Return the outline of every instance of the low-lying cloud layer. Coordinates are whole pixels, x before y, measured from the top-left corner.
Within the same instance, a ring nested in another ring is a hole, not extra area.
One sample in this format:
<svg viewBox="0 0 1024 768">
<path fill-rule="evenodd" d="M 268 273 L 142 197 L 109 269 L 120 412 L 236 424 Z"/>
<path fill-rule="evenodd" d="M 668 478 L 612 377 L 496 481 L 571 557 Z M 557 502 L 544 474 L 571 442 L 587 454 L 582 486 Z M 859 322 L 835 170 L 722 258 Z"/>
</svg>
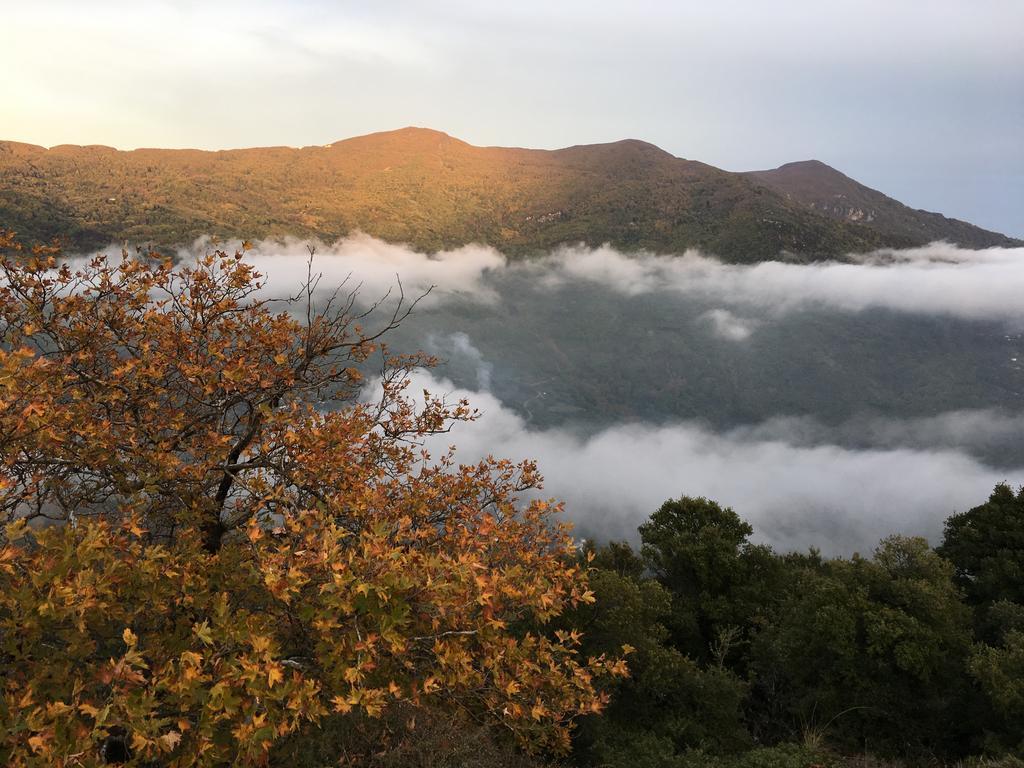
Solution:
<svg viewBox="0 0 1024 768">
<path fill-rule="evenodd" d="M 636 539 L 636 529 L 664 500 L 682 495 L 706 496 L 732 507 L 755 527 L 756 538 L 783 550 L 802 550 L 813 546 L 833 555 L 871 551 L 881 537 L 894 533 L 924 535 L 937 543 L 945 517 L 983 502 L 996 483 L 1024 479 L 1024 471 L 995 470 L 947 444 L 952 440 L 947 430 L 971 415 L 955 413 L 937 420 L 903 424 L 889 424 L 888 445 L 859 450 L 819 441 L 827 434 L 820 426 L 812 436 L 812 421 L 803 419 L 802 432 L 786 419 L 719 434 L 695 422 L 670 425 L 620 424 L 588 436 L 563 428 L 536 430 L 528 428 L 522 418 L 487 392 L 460 390 L 424 371 L 413 383 L 409 392 L 428 391 L 466 397 L 484 413 L 478 422 L 457 425 L 454 431 L 430 442 L 435 453 L 455 442 L 460 460 L 467 463 L 492 453 L 514 459 L 535 458 L 546 478 L 544 494 L 566 501 L 567 514 L 584 536 Z M 934 448 L 912 445 L 926 442 L 928 434 L 945 435 Z M 975 427 L 985 421 L 984 415 L 975 420 Z"/>
<path fill-rule="evenodd" d="M 537 288 L 554 289 L 583 281 L 598 284 L 629 296 L 673 292 L 738 307 L 777 314 L 808 308 L 830 308 L 851 313 L 874 308 L 975 320 L 992 319 L 1019 323 L 1024 315 L 1020 299 L 1024 292 L 1024 248 L 970 250 L 943 243 L 899 251 L 889 250 L 851 257 L 849 262 L 798 264 L 777 261 L 748 265 L 727 264 L 692 250 L 680 255 L 624 254 L 609 246 L 562 248 L 543 258 L 511 262 L 492 248 L 473 245 L 429 255 L 360 235 L 318 248 L 313 268 L 324 274 L 323 285 L 336 285 L 350 275 L 351 284 L 362 284 L 366 297 L 377 297 L 395 284 L 398 275 L 409 294 L 418 294 L 435 285 L 427 306 L 457 297 L 492 303 L 500 300 L 499 283 L 504 274 L 527 276 Z M 249 256 L 280 291 L 305 277 L 308 253 L 304 242 L 294 240 L 283 243 L 261 243 Z M 731 323 L 727 316 L 709 318 L 726 337 L 743 338 L 746 325 Z"/>
<path fill-rule="evenodd" d="M 506 258 L 490 247 L 470 246 L 428 255 L 364 235 L 354 235 L 331 245 L 315 244 L 312 263 L 307 242 L 291 238 L 283 242 L 261 242 L 245 255 L 264 277 L 268 292 L 278 295 L 292 295 L 308 277 L 310 268 L 314 275 L 321 275 L 320 287 L 327 292 L 342 284 L 350 289 L 358 287 L 363 300 L 374 301 L 390 291 L 392 296 L 400 283 L 408 298 L 413 299 L 434 288 L 421 304 L 426 308 L 459 297 L 487 303 L 497 302 L 498 294 L 483 280 L 489 272 L 508 268 Z M 186 258 L 209 249 L 208 241 L 200 240 L 192 248 L 179 252 L 181 257 Z"/>
<path fill-rule="evenodd" d="M 514 458 L 536 458 L 547 479 L 545 493 L 566 500 L 568 513 L 585 535 L 634 538 L 636 527 L 666 498 L 701 494 L 732 506 L 755 526 L 758 537 L 781 549 L 820 548 L 827 552 L 868 551 L 887 533 L 923 534 L 936 541 L 946 516 L 982 502 L 996 482 L 1024 479 L 1024 471 L 988 466 L 976 456 L 992 454 L 1024 426 L 1021 417 L 994 411 L 953 412 L 921 419 L 862 418 L 831 428 L 810 417 L 771 417 L 752 425 L 719 433 L 695 421 L 661 425 L 622 423 L 584 434 L 565 427 L 536 429 L 490 393 L 491 370 L 464 333 L 427 340 L 442 357 L 450 355 L 477 369 L 477 391 L 463 393 L 484 412 L 483 418 L 438 441 L 438 447 L 454 440 L 464 461 L 493 453 Z M 693 251 L 678 256 L 626 255 L 612 248 L 562 248 L 543 258 L 511 262 L 493 249 L 473 246 L 429 256 L 363 236 L 318 249 L 315 269 L 324 273 L 323 286 L 335 285 L 350 274 L 370 297 L 384 293 L 399 274 L 408 293 L 417 293 L 436 286 L 429 300 L 434 307 L 455 299 L 493 305 L 496 312 L 519 297 L 512 285 L 550 293 L 555 302 L 562 287 L 590 284 L 631 297 L 658 294 L 662 299 L 699 300 L 713 306 L 699 318 L 717 338 L 741 344 L 772 318 L 806 309 L 853 313 L 873 309 L 1024 325 L 1024 249 L 965 250 L 942 242 L 921 248 L 853 256 L 844 263 L 731 265 Z M 283 246 L 259 245 L 254 258 L 274 289 L 305 274 L 306 249 L 294 241 Z M 412 390 L 455 391 L 452 383 L 423 374 Z"/>
<path fill-rule="evenodd" d="M 741 306 L 746 305 L 779 313 L 810 307 L 826 307 L 853 312 L 873 308 L 975 319 L 1019 319 L 1022 315 L 1020 296 L 1024 286 L 1024 249 L 965 250 L 942 242 L 904 251 L 881 251 L 856 258 L 853 263 L 794 264 L 775 261 L 748 265 L 729 265 L 691 250 L 680 256 L 626 256 L 610 247 L 565 249 L 527 268 L 541 270 L 548 286 L 574 280 L 590 280 L 630 295 L 666 291 L 709 297 Z"/>
<path fill-rule="evenodd" d="M 956 411 L 915 419 L 864 417 L 831 427 L 809 416 L 780 416 L 764 411 L 750 425 L 721 431 L 691 420 L 660 424 L 606 422 L 584 433 L 569 426 L 534 427 L 491 393 L 492 368 L 464 333 L 423 337 L 421 344 L 442 357 L 455 358 L 465 370 L 458 379 L 476 391 L 463 392 L 485 415 L 436 440 L 435 452 L 454 441 L 464 462 L 489 454 L 538 460 L 547 482 L 544 494 L 563 499 L 581 534 L 606 538 L 634 538 L 638 525 L 667 498 L 701 494 L 731 506 L 754 525 L 758 538 L 784 550 L 818 547 L 830 554 L 872 550 L 880 537 L 893 533 L 923 534 L 936 542 L 946 516 L 982 502 L 997 481 L 1024 481 L 1024 469 L 997 456 L 1024 428 L 1024 416 L 995 410 Z M 430 256 L 362 236 L 319 247 L 313 265 L 323 289 L 361 286 L 362 297 L 375 300 L 401 281 L 407 296 L 414 296 L 434 287 L 423 308 L 439 310 L 450 304 L 455 318 L 529 310 L 521 291 L 530 291 L 549 301 L 571 300 L 566 288 L 590 285 L 628 297 L 655 296 L 668 307 L 679 301 L 678 316 L 694 318 L 731 350 L 755 342 L 773 320 L 801 310 L 853 313 L 876 309 L 961 320 L 999 321 L 1018 329 L 1024 327 L 1024 249 L 966 250 L 940 243 L 917 249 L 871 253 L 840 263 L 730 265 L 692 251 L 678 256 L 625 255 L 611 248 L 562 248 L 538 260 L 510 261 L 492 248 L 470 246 Z M 249 256 L 267 277 L 267 294 L 292 294 L 307 276 L 308 253 L 303 242 L 261 243 Z M 410 391 L 458 392 L 450 382 L 422 373 Z M 562 354 L 552 345 L 538 345 L 536 354 Z M 619 322 L 629 324 L 631 315 L 621 305 Z M 675 309 L 662 314 L 673 325 Z M 572 300 L 590 300 L 578 291 Z"/>
<path fill-rule="evenodd" d="M 909 419 L 899 419 L 876 417 L 860 417 L 836 426 L 826 426 L 812 417 L 775 417 L 755 425 L 731 429 L 728 434 L 732 439 L 746 441 L 782 440 L 795 446 L 810 447 L 831 444 L 860 448 L 864 447 L 890 449 L 910 448 L 923 451 L 951 450 L 990 454 L 1007 445 L 1018 443 L 1024 431 L 1024 414 L 1006 412 L 995 409 L 974 409 L 948 412 L 928 417 Z"/>
</svg>

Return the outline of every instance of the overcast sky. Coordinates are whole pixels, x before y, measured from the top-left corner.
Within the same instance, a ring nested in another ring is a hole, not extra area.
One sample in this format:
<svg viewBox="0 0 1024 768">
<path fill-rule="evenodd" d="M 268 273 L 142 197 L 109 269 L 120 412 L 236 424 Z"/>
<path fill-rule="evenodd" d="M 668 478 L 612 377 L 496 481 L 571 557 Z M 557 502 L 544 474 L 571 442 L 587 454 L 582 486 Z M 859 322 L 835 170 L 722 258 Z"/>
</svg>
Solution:
<svg viewBox="0 0 1024 768">
<path fill-rule="evenodd" d="M 1024 228 L 1024 0 L 738 0 L 591 2 L 582 0 L 495 2 L 474 1 L 285 2 L 0 0 L 0 72 L 4 72 L 0 137 L 50 146 L 65 143 L 208 148 L 322 144 L 354 135 L 412 125 L 433 127 L 476 144 L 550 148 L 631 137 L 648 140 L 675 154 L 733 170 L 759 169 L 813 156 L 915 207 L 932 209 L 1022 237 Z"/>
</svg>

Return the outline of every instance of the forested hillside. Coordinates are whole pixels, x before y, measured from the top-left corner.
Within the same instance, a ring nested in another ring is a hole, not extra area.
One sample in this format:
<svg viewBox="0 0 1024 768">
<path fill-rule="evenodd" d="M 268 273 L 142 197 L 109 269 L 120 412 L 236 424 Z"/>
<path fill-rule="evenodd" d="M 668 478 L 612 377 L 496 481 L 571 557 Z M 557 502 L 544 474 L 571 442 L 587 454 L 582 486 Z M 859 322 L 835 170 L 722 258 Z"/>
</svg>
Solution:
<svg viewBox="0 0 1024 768">
<path fill-rule="evenodd" d="M 63 236 L 73 249 L 93 249 L 128 240 L 168 247 L 189 243 L 201 235 L 260 238 L 294 236 L 331 241 L 358 230 L 392 242 L 407 242 L 419 250 L 432 251 L 472 243 L 486 243 L 512 255 L 537 253 L 565 243 L 612 244 L 628 249 L 679 252 L 694 246 L 736 263 L 786 257 L 813 260 L 886 246 L 903 247 L 948 238 L 971 247 L 1013 243 L 1009 238 L 964 224 L 951 229 L 939 215 L 912 229 L 877 226 L 875 221 L 840 217 L 768 187 L 764 179 L 723 171 L 702 163 L 677 158 L 650 144 L 632 140 L 551 151 L 474 146 L 433 130 L 410 128 L 299 149 L 281 147 L 220 151 L 142 149 L 126 152 L 98 146 L 59 146 L 52 149 L 0 141 L 0 220 L 31 241 Z"/>
</svg>

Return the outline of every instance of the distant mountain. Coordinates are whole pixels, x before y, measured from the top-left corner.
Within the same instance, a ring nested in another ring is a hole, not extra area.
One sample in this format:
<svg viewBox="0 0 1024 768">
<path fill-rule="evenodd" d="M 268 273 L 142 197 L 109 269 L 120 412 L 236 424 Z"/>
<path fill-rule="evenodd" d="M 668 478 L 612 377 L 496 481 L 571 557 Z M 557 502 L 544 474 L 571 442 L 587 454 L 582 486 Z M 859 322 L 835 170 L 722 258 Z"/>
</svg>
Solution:
<svg viewBox="0 0 1024 768">
<path fill-rule="evenodd" d="M 938 213 L 911 208 L 884 194 L 859 183 L 833 168 L 816 160 L 789 163 L 772 170 L 748 172 L 744 175 L 791 200 L 798 202 L 817 212 L 836 220 L 864 224 L 886 236 L 920 242 L 942 239 L 972 247 L 1003 246 L 1011 239 L 1003 235 L 985 230 L 960 220 L 948 218 Z"/>
<path fill-rule="evenodd" d="M 886 246 L 908 246 L 945 238 L 970 247 L 1015 243 L 1009 238 L 933 214 L 916 213 L 830 169 L 808 172 L 781 170 L 750 174 L 730 173 L 699 162 L 677 158 L 650 144 L 634 140 L 553 150 L 476 147 L 434 130 L 407 128 L 301 149 L 280 147 L 219 151 L 141 149 L 126 152 L 100 146 L 61 146 L 50 148 L 0 141 L 0 225 L 15 229 L 28 241 L 65 237 L 74 249 L 93 249 L 124 240 L 166 247 L 186 243 L 205 233 L 228 238 L 300 237 L 333 240 L 356 230 L 430 251 L 476 242 L 488 244 L 514 255 L 528 255 L 564 243 L 611 244 L 624 248 L 674 253 L 693 246 L 736 262 L 765 260 L 784 254 L 807 261 Z M 833 187 L 849 197 L 837 205 Z"/>
</svg>

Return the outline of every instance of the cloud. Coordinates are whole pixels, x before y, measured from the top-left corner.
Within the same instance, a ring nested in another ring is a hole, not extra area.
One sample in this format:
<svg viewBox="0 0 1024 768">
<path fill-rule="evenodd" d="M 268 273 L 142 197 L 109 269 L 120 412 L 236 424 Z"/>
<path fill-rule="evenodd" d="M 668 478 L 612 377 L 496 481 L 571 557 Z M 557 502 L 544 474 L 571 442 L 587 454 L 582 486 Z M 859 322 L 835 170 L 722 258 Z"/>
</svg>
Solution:
<svg viewBox="0 0 1024 768">
<path fill-rule="evenodd" d="M 732 439 L 744 441 L 781 440 L 796 446 L 810 446 L 837 444 L 849 447 L 896 448 L 969 450 L 972 454 L 996 455 L 1007 446 L 1015 446 L 1024 432 L 1024 414 L 1007 412 L 997 409 L 971 409 L 948 412 L 922 418 L 902 419 L 875 417 L 859 417 L 838 425 L 825 425 L 810 416 L 773 417 L 758 424 L 731 429 L 728 434 Z"/>
<path fill-rule="evenodd" d="M 1024 480 L 1024 470 L 996 470 L 952 447 L 908 447 L 967 423 L 983 425 L 994 417 L 953 414 L 934 420 L 890 424 L 886 445 L 859 450 L 821 441 L 824 430 L 808 436 L 810 421 L 804 421 L 804 435 L 783 420 L 720 434 L 693 421 L 661 426 L 636 423 L 615 425 L 588 436 L 567 428 L 533 429 L 489 392 L 457 390 L 450 382 L 424 372 L 417 375 L 409 392 L 423 390 L 465 397 L 484 414 L 478 422 L 457 425 L 453 432 L 428 443 L 435 454 L 454 442 L 464 463 L 492 454 L 514 459 L 535 458 L 546 478 L 543 494 L 566 501 L 567 517 L 575 522 L 580 536 L 636 539 L 636 529 L 664 500 L 682 495 L 705 496 L 730 506 L 754 526 L 756 538 L 781 550 L 801 550 L 814 546 L 831 555 L 870 551 L 881 537 L 894 533 L 922 535 L 937 543 L 945 517 L 984 502 L 996 482 Z M 898 439 L 901 429 L 908 437 Z"/>
<path fill-rule="evenodd" d="M 482 353 L 471 341 L 468 335 L 462 331 L 446 335 L 429 334 L 424 345 L 425 351 L 442 360 L 449 368 L 466 366 L 474 372 L 476 385 L 480 391 L 489 391 L 491 387 L 493 371 L 493 365 L 485 359 Z"/>
<path fill-rule="evenodd" d="M 634 538 L 636 527 L 667 498 L 701 494 L 731 506 L 755 526 L 758 538 L 784 550 L 819 546 L 828 553 L 868 552 L 881 537 L 890 533 L 924 534 L 936 542 L 946 517 L 982 502 L 998 481 L 1024 482 L 1024 467 L 993 464 L 1001 446 L 1014 444 L 1024 428 L 1024 416 L 993 410 L 955 411 L 918 419 L 862 418 L 829 427 L 809 417 L 776 417 L 722 432 L 696 422 L 607 424 L 586 434 L 569 427 L 534 429 L 489 391 L 493 370 L 463 331 L 428 338 L 430 350 L 473 373 L 458 379 L 473 382 L 477 391 L 459 392 L 485 413 L 482 419 L 437 439 L 434 453 L 454 441 L 464 462 L 489 454 L 538 460 L 547 480 L 546 493 L 564 500 L 582 535 Z M 812 307 L 850 313 L 875 308 L 967 319 L 1023 321 L 1024 249 L 965 250 L 942 244 L 912 250 L 875 252 L 844 263 L 729 265 L 693 252 L 676 257 L 622 254 L 610 248 L 567 248 L 537 260 L 509 262 L 494 249 L 472 246 L 429 256 L 363 236 L 321 247 L 314 265 L 326 289 L 348 279 L 374 298 L 394 285 L 397 272 L 410 295 L 438 285 L 428 300 L 435 309 L 453 299 L 484 302 L 486 312 L 507 310 L 523 290 L 549 292 L 555 301 L 560 290 L 593 283 L 629 296 L 653 295 L 702 299 L 703 320 L 714 332 L 736 343 L 773 316 Z M 306 276 L 307 252 L 300 241 L 260 244 L 250 256 L 267 277 L 269 293 L 292 293 Z M 423 373 L 410 391 L 456 392 L 453 384 Z"/>
<path fill-rule="evenodd" d="M 1024 326 L 1024 248 L 963 249 L 943 242 L 907 250 L 883 250 L 849 257 L 849 261 L 800 264 L 772 261 L 749 265 L 727 264 L 691 249 L 680 255 L 625 254 L 611 247 L 563 247 L 540 259 L 510 260 L 492 247 L 473 245 L 427 255 L 364 235 L 354 235 L 331 245 L 318 244 L 313 270 L 324 274 L 321 286 L 334 287 L 348 277 L 350 286 L 360 284 L 365 298 L 376 298 L 395 286 L 397 275 L 410 296 L 435 288 L 423 306 L 434 306 L 455 299 L 492 304 L 502 300 L 502 280 L 515 277 L 526 279 L 528 288 L 555 292 L 566 287 L 589 283 L 632 297 L 655 294 L 695 299 L 720 305 L 705 315 L 718 335 L 737 341 L 749 336 L 757 321 L 748 315 L 755 312 L 770 317 L 808 309 L 822 309 L 853 313 L 876 309 L 971 320 L 998 320 Z M 279 294 L 294 290 L 306 276 L 307 242 L 291 238 L 283 242 L 261 242 L 247 255 L 268 278 L 268 288 Z M 201 252 L 210 245 L 202 239 L 180 255 Z"/>
<path fill-rule="evenodd" d="M 547 258 L 520 268 L 538 271 L 549 288 L 583 280 L 600 284 L 631 296 L 655 292 L 672 292 L 780 314 L 807 308 L 824 308 L 852 312 L 876 308 L 965 319 L 1021 320 L 1024 316 L 1019 298 L 1024 290 L 1024 248 L 963 249 L 941 242 L 928 246 L 904 251 L 887 250 L 850 258 L 852 262 L 801 264 L 772 261 L 749 265 L 726 264 L 692 250 L 678 256 L 625 255 L 612 248 L 564 248 Z"/>
<path fill-rule="evenodd" d="M 721 338 L 732 341 L 743 341 L 750 337 L 758 322 L 749 319 L 738 317 L 728 310 L 719 308 L 704 313 L 701 318 L 709 322 L 714 333 Z"/>
<path fill-rule="evenodd" d="M 499 296 L 485 278 L 489 272 L 507 267 L 506 259 L 492 247 L 473 245 L 427 255 L 398 244 L 393 244 L 361 234 L 356 234 L 330 245 L 291 238 L 279 242 L 267 241 L 257 243 L 245 256 L 265 278 L 266 295 L 293 295 L 307 278 L 310 255 L 307 246 L 312 245 L 315 251 L 311 269 L 314 275 L 321 275 L 320 286 L 324 293 L 344 284 L 347 289 L 359 288 L 360 297 L 366 302 L 378 299 L 390 290 L 394 296 L 400 282 L 408 299 L 431 292 L 420 304 L 429 307 L 458 296 L 477 302 L 494 302 Z M 209 240 L 204 238 L 178 253 L 183 260 L 212 248 Z M 228 250 L 238 244 L 225 243 L 219 246 Z"/>
</svg>

